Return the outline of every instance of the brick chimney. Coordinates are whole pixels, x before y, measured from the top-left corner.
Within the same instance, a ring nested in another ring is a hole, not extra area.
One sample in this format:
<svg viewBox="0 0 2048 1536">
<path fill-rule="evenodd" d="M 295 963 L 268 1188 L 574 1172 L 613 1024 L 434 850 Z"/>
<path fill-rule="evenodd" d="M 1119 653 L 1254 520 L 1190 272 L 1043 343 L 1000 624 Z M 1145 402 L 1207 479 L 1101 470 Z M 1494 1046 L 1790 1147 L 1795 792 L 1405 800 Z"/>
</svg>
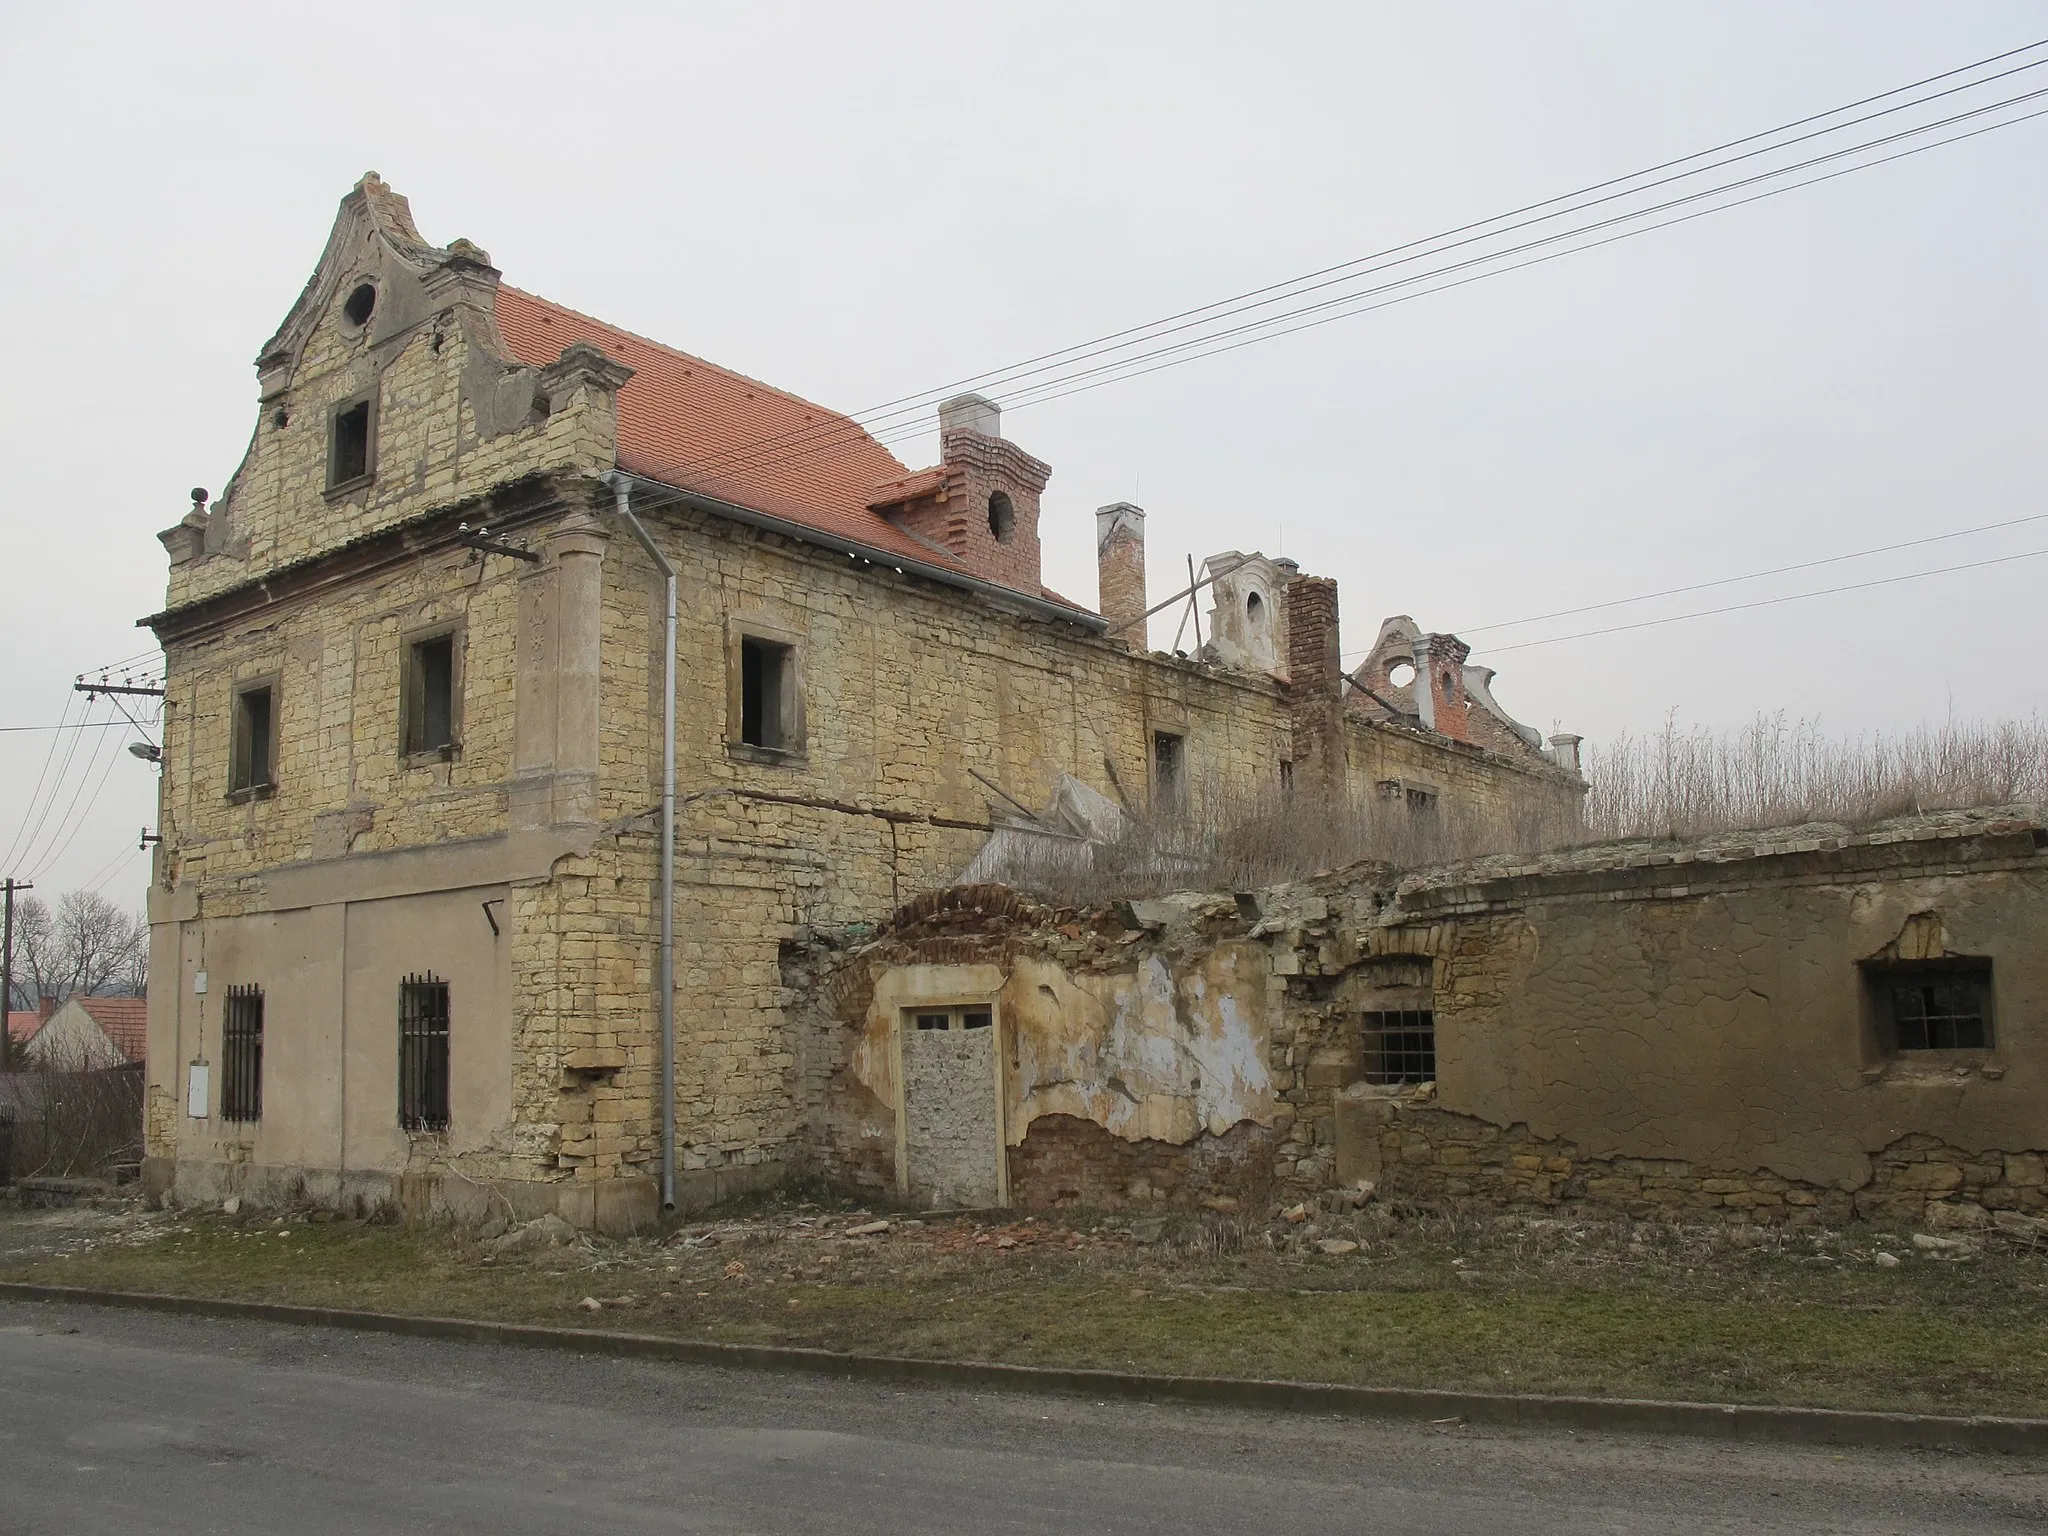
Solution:
<svg viewBox="0 0 2048 1536">
<path fill-rule="evenodd" d="M 55 1014 L 60 1002 L 55 997 L 47 995 L 41 995 L 38 1001 L 37 1014 L 39 1022 L 46 1022 Z"/>
<path fill-rule="evenodd" d="M 1147 606 L 1143 509 L 1125 501 L 1098 508 L 1096 516 L 1098 570 L 1098 609 L 1110 622 L 1113 637 L 1137 652 L 1150 649 L 1146 626 L 1141 620 Z"/>
<path fill-rule="evenodd" d="M 1042 592 L 1039 529 L 1040 497 L 1052 468 L 1000 437 L 1000 406 L 985 397 L 966 393 L 940 404 L 941 464 L 878 488 L 871 508 L 924 542 L 939 545 L 981 578 L 1037 597 Z"/>
<path fill-rule="evenodd" d="M 1425 634 L 1416 641 L 1414 663 L 1419 673 L 1411 688 L 1423 726 L 1458 741 L 1471 741 L 1468 714 L 1471 703 L 1463 684 L 1464 666 L 1471 647 L 1451 634 Z"/>
<path fill-rule="evenodd" d="M 1333 579 L 1301 576 L 1289 581 L 1282 591 L 1287 630 L 1289 693 L 1296 788 L 1310 788 L 1333 797 L 1343 792 L 1346 766 L 1337 583 Z"/>
</svg>

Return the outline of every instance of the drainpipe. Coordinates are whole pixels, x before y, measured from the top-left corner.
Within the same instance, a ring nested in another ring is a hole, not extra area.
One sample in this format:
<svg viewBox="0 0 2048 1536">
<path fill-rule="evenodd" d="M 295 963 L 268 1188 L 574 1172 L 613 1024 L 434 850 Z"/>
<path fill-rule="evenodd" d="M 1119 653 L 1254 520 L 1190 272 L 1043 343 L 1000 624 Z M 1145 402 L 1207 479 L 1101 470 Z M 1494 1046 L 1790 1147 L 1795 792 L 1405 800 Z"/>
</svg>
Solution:
<svg viewBox="0 0 2048 1536">
<path fill-rule="evenodd" d="M 674 1021 L 674 856 L 676 789 L 676 735 L 675 710 L 678 620 L 678 575 L 630 508 L 630 479 L 616 472 L 610 477 L 615 496 L 615 512 L 656 566 L 665 582 L 665 646 L 663 703 L 663 782 L 660 841 L 661 931 L 658 987 L 661 1042 L 662 1152 L 661 1201 L 663 1211 L 673 1211 L 676 1206 L 675 1044 Z"/>
</svg>

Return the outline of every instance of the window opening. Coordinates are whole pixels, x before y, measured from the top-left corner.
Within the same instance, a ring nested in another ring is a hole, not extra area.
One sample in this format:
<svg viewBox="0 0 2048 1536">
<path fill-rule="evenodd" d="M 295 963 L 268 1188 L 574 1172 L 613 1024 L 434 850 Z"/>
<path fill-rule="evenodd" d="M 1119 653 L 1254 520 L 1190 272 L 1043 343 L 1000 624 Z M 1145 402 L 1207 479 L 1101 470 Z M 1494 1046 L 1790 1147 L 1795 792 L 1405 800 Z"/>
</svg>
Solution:
<svg viewBox="0 0 2048 1536">
<path fill-rule="evenodd" d="M 960 1007 L 911 1011 L 911 1018 L 918 1031 L 964 1031 L 991 1028 L 993 1024 L 993 1010 L 984 1004 Z"/>
<path fill-rule="evenodd" d="M 225 994 L 222 1059 L 221 1117 L 228 1122 L 255 1122 L 261 1119 L 261 1096 L 264 1008 L 263 992 L 257 985 L 230 986 Z"/>
<path fill-rule="evenodd" d="M 1163 732 L 1154 732 L 1154 758 L 1155 782 L 1162 804 L 1177 804 L 1182 796 L 1184 784 L 1184 738 L 1178 734 Z"/>
<path fill-rule="evenodd" d="M 787 751 L 791 734 L 789 715 L 790 674 L 792 647 L 749 636 L 741 640 L 742 699 L 741 741 L 751 746 Z"/>
<path fill-rule="evenodd" d="M 349 295 L 343 306 L 344 317 L 351 325 L 360 326 L 367 322 L 375 308 L 377 293 L 373 285 L 367 282 L 358 285 Z"/>
<path fill-rule="evenodd" d="M 329 486 L 333 488 L 367 476 L 370 468 L 371 402 L 362 400 L 337 411 L 333 416 L 330 463 Z"/>
<path fill-rule="evenodd" d="M 449 1126 L 449 985 L 429 974 L 404 977 L 400 1001 L 399 1113 L 402 1127 L 409 1131 L 443 1131 Z"/>
<path fill-rule="evenodd" d="M 1007 544 L 1011 541 L 1015 526 L 1015 510 L 1011 499 L 1006 492 L 996 491 L 991 494 L 988 505 L 988 525 L 991 533 L 999 543 Z"/>
<path fill-rule="evenodd" d="M 1259 593 L 1253 592 L 1246 597 L 1246 615 L 1251 624 L 1255 626 L 1261 622 L 1264 616 L 1264 603 Z"/>
<path fill-rule="evenodd" d="M 230 791 L 237 792 L 274 787 L 274 693 L 269 685 L 242 689 L 237 693 L 234 709 Z"/>
<path fill-rule="evenodd" d="M 409 646 L 404 729 L 404 751 L 408 754 L 447 752 L 455 746 L 454 721 L 454 635 L 450 633 L 419 640 Z"/>
<path fill-rule="evenodd" d="M 1406 804 L 1411 812 L 1420 813 L 1433 813 L 1436 808 L 1438 796 L 1434 790 L 1404 785 Z"/>
<path fill-rule="evenodd" d="M 1894 1051 L 1985 1050 L 1993 1045 L 1990 986 L 1991 974 L 1989 963 L 1926 962 L 1873 968 L 1870 974 L 1889 1024 L 1889 1048 Z"/>
<path fill-rule="evenodd" d="M 1436 1074 L 1433 1010 L 1425 1009 L 1367 1011 L 1363 1016 L 1364 1073 L 1368 1083 L 1390 1085 L 1434 1081 Z"/>
</svg>

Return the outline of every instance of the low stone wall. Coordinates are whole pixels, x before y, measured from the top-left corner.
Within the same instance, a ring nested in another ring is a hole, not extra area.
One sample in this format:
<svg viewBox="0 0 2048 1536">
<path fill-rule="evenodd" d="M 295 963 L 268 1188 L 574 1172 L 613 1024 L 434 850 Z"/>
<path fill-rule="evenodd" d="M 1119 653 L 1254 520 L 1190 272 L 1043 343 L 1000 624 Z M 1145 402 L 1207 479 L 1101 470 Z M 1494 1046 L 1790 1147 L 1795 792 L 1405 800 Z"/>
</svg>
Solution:
<svg viewBox="0 0 2048 1536">
<path fill-rule="evenodd" d="M 1655 1220 L 1719 1220 L 1776 1225 L 1839 1224 L 1854 1219 L 1936 1230 L 1967 1230 L 1999 1225 L 2026 1231 L 2048 1207 L 2048 1164 L 2039 1152 L 1973 1153 L 1925 1135 L 1906 1135 L 1873 1157 L 1870 1181 L 1854 1190 L 1805 1183 L 1764 1171 L 1700 1167 L 1684 1160 L 1586 1157 L 1570 1143 L 1533 1136 L 1526 1126 L 1503 1127 L 1437 1107 L 1426 1097 L 1352 1094 L 1338 1097 L 1332 1147 L 1335 1179 L 1342 1185 L 1369 1180 L 1382 1201 L 1440 1207 L 1476 1203 L 1511 1209 Z"/>
</svg>

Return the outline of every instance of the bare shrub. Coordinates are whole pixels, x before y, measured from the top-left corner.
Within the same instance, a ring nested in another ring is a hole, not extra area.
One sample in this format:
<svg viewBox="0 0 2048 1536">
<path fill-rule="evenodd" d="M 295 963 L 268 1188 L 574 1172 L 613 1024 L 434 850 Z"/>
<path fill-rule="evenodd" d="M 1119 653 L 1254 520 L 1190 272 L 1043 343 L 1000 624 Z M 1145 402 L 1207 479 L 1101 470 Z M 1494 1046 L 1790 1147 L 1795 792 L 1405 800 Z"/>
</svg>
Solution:
<svg viewBox="0 0 2048 1536">
<path fill-rule="evenodd" d="M 1587 753 L 1584 807 L 1539 780 L 1518 786 L 1510 778 L 1484 807 L 1447 796 L 1425 807 L 1374 792 L 1319 797 L 1301 792 L 1250 793 L 1194 778 L 1172 808 L 1146 815 L 1128 811 L 1114 835 L 1093 841 L 1067 834 L 1017 837 L 977 874 L 1071 905 L 1140 898 L 1178 890 L 1252 890 L 1365 863 L 1405 870 L 1489 855 L 1538 852 L 1623 838 L 1684 837 L 1827 820 L 1857 826 L 1895 815 L 1983 806 L 2048 802 L 2048 721 L 1952 722 L 1901 733 L 1829 738 L 1816 722 L 1779 713 L 1732 732 L 1680 726 L 1673 715 L 1653 737 L 1622 736 Z"/>
<path fill-rule="evenodd" d="M 140 1160 L 142 1149 L 143 1065 L 137 1064 L 93 1070 L 74 1070 L 62 1063 L 45 1062 L 0 1075 L 0 1135 L 8 1138 L 6 1171 L 9 1177 L 99 1175 Z"/>
<path fill-rule="evenodd" d="M 1586 837 L 1598 840 L 1628 837 L 1680 837 L 1821 821 L 1857 826 L 1886 818 L 1938 810 L 2048 801 L 2048 724 L 2037 716 L 2017 721 L 1944 723 L 1899 733 L 1865 733 L 1852 738 L 1829 737 L 1817 721 L 1779 714 L 1764 715 L 1734 732 L 1679 726 L 1675 714 L 1651 737 L 1622 736 L 1587 753 Z"/>
</svg>

